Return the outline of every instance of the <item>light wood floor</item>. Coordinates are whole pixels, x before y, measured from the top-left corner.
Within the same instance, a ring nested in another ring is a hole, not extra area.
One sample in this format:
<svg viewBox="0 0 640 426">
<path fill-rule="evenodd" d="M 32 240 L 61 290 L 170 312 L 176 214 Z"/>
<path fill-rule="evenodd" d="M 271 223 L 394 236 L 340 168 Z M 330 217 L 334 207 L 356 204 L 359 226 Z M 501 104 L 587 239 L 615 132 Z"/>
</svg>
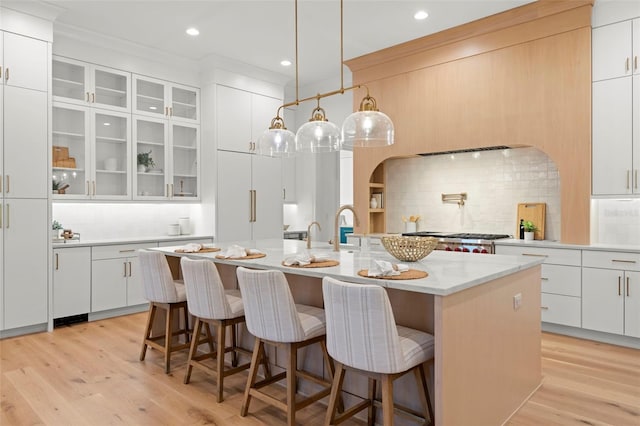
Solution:
<svg viewBox="0 0 640 426">
<path fill-rule="evenodd" d="M 248 417 L 240 418 L 239 413 L 246 373 L 229 378 L 224 403 L 215 403 L 213 378 L 198 370 L 194 370 L 190 385 L 183 385 L 183 377 L 186 354 L 175 354 L 170 376 L 163 373 L 161 356 L 155 351 L 149 351 L 145 363 L 138 360 L 141 338 L 146 314 L 136 314 L 105 320 L 60 328 L 51 333 L 43 333 L 0 340 L 0 425 L 96 425 L 119 424 L 133 425 L 162 424 L 171 425 L 202 424 L 225 425 L 277 425 L 286 423 L 283 413 L 254 399 Z M 640 351 L 545 333 L 542 340 L 542 363 L 544 378 L 542 387 L 509 422 L 510 426 L 541 425 L 601 425 L 640 426 Z M 322 425 L 325 408 L 317 403 L 300 411 L 297 417 L 298 423 L 307 426 Z"/>
</svg>

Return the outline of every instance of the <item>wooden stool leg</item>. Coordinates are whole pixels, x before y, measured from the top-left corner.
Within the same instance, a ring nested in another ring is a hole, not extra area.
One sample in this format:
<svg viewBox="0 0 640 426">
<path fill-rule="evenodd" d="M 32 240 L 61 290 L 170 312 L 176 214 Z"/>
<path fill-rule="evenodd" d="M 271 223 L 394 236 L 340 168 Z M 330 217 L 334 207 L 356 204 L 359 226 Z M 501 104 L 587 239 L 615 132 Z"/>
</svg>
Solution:
<svg viewBox="0 0 640 426">
<path fill-rule="evenodd" d="M 336 413 L 338 406 L 339 396 L 341 392 L 345 374 L 345 369 L 341 363 L 336 363 L 336 370 L 334 375 L 329 402 L 327 412 L 325 419 L 325 426 L 334 424 Z"/>
<path fill-rule="evenodd" d="M 382 403 L 383 425 L 386 426 L 393 426 L 394 413 L 393 390 L 393 381 L 391 377 L 386 374 L 382 374 Z"/>
<path fill-rule="evenodd" d="M 210 328 L 209 324 L 207 322 L 203 322 L 207 336 L 207 341 L 209 349 L 209 351 L 212 355 L 215 351 L 215 347 L 213 339 L 213 335 Z"/>
<path fill-rule="evenodd" d="M 188 309 L 186 304 L 182 305 L 182 306 L 184 317 L 184 327 L 185 343 L 187 343 L 190 341 L 189 324 L 189 314 Z"/>
<path fill-rule="evenodd" d="M 217 357 L 216 361 L 217 381 L 217 401 L 218 403 L 222 402 L 223 398 L 224 365 L 225 355 L 225 340 L 226 326 L 221 322 L 216 323 L 217 339 Z"/>
<path fill-rule="evenodd" d="M 145 359 L 147 348 L 148 346 L 146 342 L 150 337 L 153 323 L 155 316 L 156 310 L 156 306 L 152 303 L 150 303 L 145 332 L 143 339 L 142 347 L 139 359 L 142 361 Z"/>
<path fill-rule="evenodd" d="M 238 363 L 238 354 L 236 350 L 237 346 L 237 329 L 236 331 L 237 325 L 235 324 L 231 324 L 231 344 L 233 349 L 232 354 L 232 367 L 237 367 Z"/>
<path fill-rule="evenodd" d="M 192 365 L 192 360 L 195 355 L 197 351 L 198 343 L 200 338 L 202 323 L 199 317 L 196 316 L 194 326 L 194 336 L 191 342 L 187 363 L 187 368 L 184 379 L 184 384 L 188 384 L 190 380 L 191 375 L 193 366 Z"/>
<path fill-rule="evenodd" d="M 258 368 L 258 364 L 261 359 L 263 348 L 263 344 L 260 338 L 255 338 L 254 348 L 247 383 L 245 390 L 243 401 L 240 414 L 243 418 L 247 415 L 251 398 L 250 391 L 253 387 L 255 383 L 257 375 Z"/>
<path fill-rule="evenodd" d="M 287 426 L 295 426 L 296 397 L 297 367 L 297 345 L 291 343 L 287 345 L 289 350 L 289 360 L 287 366 L 286 378 L 287 386 Z"/>
<path fill-rule="evenodd" d="M 327 372 L 329 376 L 330 381 L 333 382 L 335 371 L 334 363 L 328 353 L 326 345 L 326 340 L 322 340 L 320 343 L 323 355 L 324 360 L 327 368 Z M 339 395 L 338 404 L 337 408 L 339 413 L 342 413 L 344 410 L 344 403 L 341 395 Z"/>
<path fill-rule="evenodd" d="M 376 408 L 374 404 L 375 399 L 376 395 L 376 387 L 377 381 L 373 378 L 368 378 L 368 398 L 371 404 L 368 408 L 368 425 L 375 425 L 376 415 Z"/>
<path fill-rule="evenodd" d="M 433 410 L 427 384 L 425 371 L 424 364 L 421 364 L 414 369 L 414 371 L 418 385 L 418 389 L 422 403 L 423 407 L 423 411 L 429 418 L 430 424 L 434 425 L 434 419 Z"/>
<path fill-rule="evenodd" d="M 170 360 L 172 345 L 172 322 L 173 314 L 174 310 L 172 305 L 169 305 L 166 315 L 165 338 L 165 352 L 164 356 L 165 360 L 165 372 L 167 375 L 170 371 Z"/>
</svg>

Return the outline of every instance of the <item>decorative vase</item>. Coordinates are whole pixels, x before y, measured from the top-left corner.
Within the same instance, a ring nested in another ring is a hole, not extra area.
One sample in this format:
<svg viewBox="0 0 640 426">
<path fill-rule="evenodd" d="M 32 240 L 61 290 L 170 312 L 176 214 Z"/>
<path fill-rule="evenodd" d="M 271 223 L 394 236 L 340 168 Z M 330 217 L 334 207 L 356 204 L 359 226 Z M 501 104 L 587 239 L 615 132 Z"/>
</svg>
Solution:
<svg viewBox="0 0 640 426">
<path fill-rule="evenodd" d="M 532 231 L 525 231 L 524 234 L 524 240 L 527 241 L 533 241 L 534 239 L 534 232 Z"/>
<path fill-rule="evenodd" d="M 138 172 L 142 173 L 146 172 L 147 168 L 142 164 L 138 164 L 137 168 Z"/>
<path fill-rule="evenodd" d="M 376 198 L 375 197 L 371 197 L 370 202 L 370 207 L 371 209 L 375 209 L 378 208 L 378 203 Z"/>
<path fill-rule="evenodd" d="M 409 233 L 410 232 L 416 232 L 417 230 L 417 223 L 415 222 L 411 222 L 405 222 L 405 232 Z"/>
</svg>

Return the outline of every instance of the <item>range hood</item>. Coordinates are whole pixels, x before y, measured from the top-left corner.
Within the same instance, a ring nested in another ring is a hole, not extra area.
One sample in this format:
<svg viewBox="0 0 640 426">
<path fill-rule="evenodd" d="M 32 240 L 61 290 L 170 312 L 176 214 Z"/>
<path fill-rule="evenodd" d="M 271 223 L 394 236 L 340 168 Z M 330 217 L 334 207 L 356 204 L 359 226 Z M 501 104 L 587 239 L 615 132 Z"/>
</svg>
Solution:
<svg viewBox="0 0 640 426">
<path fill-rule="evenodd" d="M 448 154 L 466 153 L 473 152 L 488 151 L 499 150 L 512 149 L 508 146 L 493 146 L 491 147 L 486 147 L 469 149 L 465 149 L 445 151 L 426 153 L 421 153 L 417 155 L 424 156 L 428 156 Z"/>
</svg>

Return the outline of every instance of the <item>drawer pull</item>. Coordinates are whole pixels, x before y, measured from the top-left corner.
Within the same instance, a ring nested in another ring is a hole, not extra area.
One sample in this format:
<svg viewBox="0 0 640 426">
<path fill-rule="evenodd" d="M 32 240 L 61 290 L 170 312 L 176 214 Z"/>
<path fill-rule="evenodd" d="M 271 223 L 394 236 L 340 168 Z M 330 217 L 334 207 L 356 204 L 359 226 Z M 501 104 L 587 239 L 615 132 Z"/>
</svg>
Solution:
<svg viewBox="0 0 640 426">
<path fill-rule="evenodd" d="M 630 277 L 626 277 L 626 293 L 627 297 L 630 297 Z"/>
<path fill-rule="evenodd" d="M 637 262 L 634 260 L 626 260 L 616 259 L 612 259 L 611 262 L 626 263 L 634 264 Z"/>
<path fill-rule="evenodd" d="M 124 253 L 133 252 L 136 250 L 134 249 L 126 249 L 124 250 L 119 250 L 119 253 Z"/>
<path fill-rule="evenodd" d="M 127 263 L 125 262 L 123 262 L 124 270 L 123 277 L 127 277 Z"/>
<path fill-rule="evenodd" d="M 618 294 L 620 297 L 621 293 L 621 278 L 619 275 L 618 280 Z"/>
<path fill-rule="evenodd" d="M 55 270 L 59 270 L 59 253 L 56 253 L 55 256 Z"/>
<path fill-rule="evenodd" d="M 541 306 L 541 310 L 549 310 L 549 307 L 547 306 Z"/>
<path fill-rule="evenodd" d="M 548 257 L 548 255 L 542 254 L 536 254 L 526 253 L 522 253 L 523 256 L 527 256 L 542 257 Z"/>
<path fill-rule="evenodd" d="M 546 281 L 550 280 L 549 279 L 545 277 L 541 277 L 541 280 Z"/>
</svg>

